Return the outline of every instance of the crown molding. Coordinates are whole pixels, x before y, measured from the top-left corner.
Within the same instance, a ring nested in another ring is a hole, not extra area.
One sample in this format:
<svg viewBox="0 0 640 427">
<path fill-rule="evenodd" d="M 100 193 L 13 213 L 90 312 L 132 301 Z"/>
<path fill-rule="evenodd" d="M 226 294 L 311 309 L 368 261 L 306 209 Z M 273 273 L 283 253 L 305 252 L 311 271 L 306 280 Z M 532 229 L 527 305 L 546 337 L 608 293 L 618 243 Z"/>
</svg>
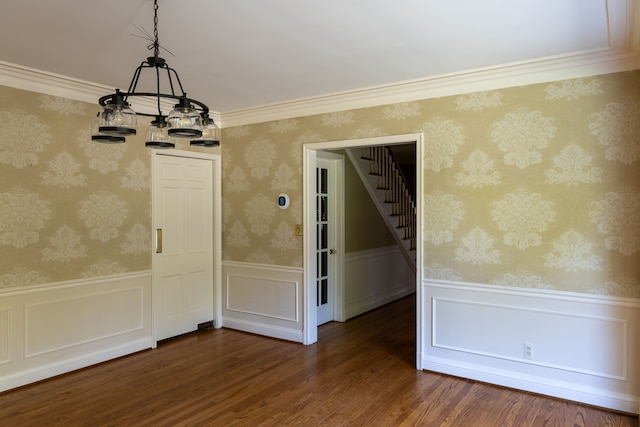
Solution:
<svg viewBox="0 0 640 427">
<path fill-rule="evenodd" d="M 490 90 L 640 69 L 640 58 L 635 51 L 623 49 L 604 49 L 594 51 L 510 64 L 501 66 L 396 83 L 254 107 L 226 112 L 211 112 L 212 118 L 225 127 L 237 126 L 363 108 Z M 116 89 L 109 87 L 31 68 L 0 61 L 0 85 L 96 104 L 99 97 Z M 149 100 L 143 108 L 155 109 L 155 101 Z M 629 40 L 631 47 L 638 45 L 637 41 Z"/>
<path fill-rule="evenodd" d="M 114 88 L 85 81 L 20 65 L 2 61 L 0 61 L 0 85 L 6 86 L 53 96 L 57 96 L 83 102 L 92 103 L 97 103 L 98 98 L 106 93 L 115 92 Z"/>
<path fill-rule="evenodd" d="M 96 112 L 100 110 L 98 100 L 101 96 L 115 92 L 115 88 L 36 69 L 3 61 L 0 61 L 0 85 L 47 95 L 60 97 L 96 105 Z M 136 109 L 153 114 L 157 109 L 157 101 L 153 98 L 137 98 L 136 103 Z M 161 104 L 161 108 L 165 111 L 172 111 L 174 103 L 164 100 Z M 219 124 L 221 119 L 219 112 L 210 112 L 211 118 Z"/>
<path fill-rule="evenodd" d="M 339 93 L 226 112 L 222 114 L 224 127 L 236 126 L 319 114 L 407 102 L 525 85 L 640 69 L 640 59 L 636 53 L 622 49 L 604 49 L 596 51 L 511 64 L 498 67 L 472 70 L 467 72 L 450 74 Z"/>
</svg>

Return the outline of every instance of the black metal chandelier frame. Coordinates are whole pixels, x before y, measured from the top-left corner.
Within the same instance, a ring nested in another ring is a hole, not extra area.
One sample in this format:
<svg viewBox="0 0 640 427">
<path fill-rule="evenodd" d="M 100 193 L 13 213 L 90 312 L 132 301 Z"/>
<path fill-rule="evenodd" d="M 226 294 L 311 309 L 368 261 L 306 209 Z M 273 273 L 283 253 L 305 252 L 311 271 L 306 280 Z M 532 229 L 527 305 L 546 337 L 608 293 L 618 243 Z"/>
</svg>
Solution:
<svg viewBox="0 0 640 427">
<path fill-rule="evenodd" d="M 127 92 L 121 92 L 116 88 L 116 93 L 103 96 L 99 99 L 99 104 L 104 107 L 109 103 L 116 102 L 117 97 L 121 97 L 125 103 L 129 97 L 145 97 L 157 99 L 157 104 L 158 114 L 137 112 L 138 115 L 152 117 L 162 115 L 161 110 L 161 99 L 165 99 L 186 100 L 189 104 L 198 106 L 200 108 L 199 112 L 205 115 L 209 113 L 209 107 L 202 102 L 187 97 L 184 91 L 178 75 L 176 71 L 168 65 L 164 59 L 159 57 L 156 52 L 155 56 L 149 57 L 139 65 L 135 72 Z M 135 92 L 139 78 L 144 68 L 155 68 L 156 72 L 157 92 Z M 171 94 L 160 93 L 160 69 L 166 69 L 169 85 L 171 89 Z M 175 78 L 183 95 L 176 95 L 172 78 L 172 73 Z"/>
<path fill-rule="evenodd" d="M 102 116 L 107 116 L 116 110 L 123 111 L 128 111 L 130 116 L 138 115 L 156 118 L 150 123 L 157 128 L 166 130 L 169 136 L 183 138 L 196 138 L 191 141 L 191 145 L 210 146 L 219 146 L 219 138 L 211 132 L 206 132 L 203 136 L 203 129 L 218 129 L 214 122 L 209 116 L 209 109 L 207 105 L 192 98 L 187 97 L 177 72 L 167 64 L 166 60 L 159 56 L 160 46 L 158 36 L 158 2 L 154 0 L 154 38 L 148 48 L 153 50 L 153 56 L 147 57 L 136 69 L 126 92 L 122 92 L 118 89 L 113 93 L 100 97 L 98 102 L 103 108 Z M 102 142 L 124 142 L 126 135 L 136 135 L 135 127 L 101 122 L 99 113 L 97 130 L 92 136 L 92 140 Z M 135 97 L 151 99 L 155 97 L 157 104 L 157 113 L 132 112 L 128 99 Z M 137 86 L 142 74 L 145 69 L 155 69 L 156 92 L 136 92 Z M 191 118 L 195 117 L 199 124 L 195 127 L 175 127 L 167 119 L 173 117 L 175 112 L 179 114 L 189 114 Z M 168 116 L 162 113 L 161 100 L 176 100 L 175 108 Z M 173 143 L 166 141 L 153 141 L 147 140 L 146 145 L 151 147 L 168 148 L 175 147 Z M 171 93 L 161 93 L 161 76 L 166 72 L 166 79 Z M 179 94 L 175 93 L 178 88 Z"/>
</svg>

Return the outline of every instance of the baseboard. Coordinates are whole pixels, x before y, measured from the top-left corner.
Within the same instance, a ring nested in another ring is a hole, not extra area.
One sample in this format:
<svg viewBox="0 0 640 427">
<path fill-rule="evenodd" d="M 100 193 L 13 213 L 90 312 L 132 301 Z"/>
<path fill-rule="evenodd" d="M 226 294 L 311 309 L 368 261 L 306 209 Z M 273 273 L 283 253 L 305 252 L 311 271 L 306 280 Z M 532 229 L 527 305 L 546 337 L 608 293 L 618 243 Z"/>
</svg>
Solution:
<svg viewBox="0 0 640 427">
<path fill-rule="evenodd" d="M 151 348 L 153 344 L 151 337 L 140 339 L 140 340 L 128 343 L 124 345 L 110 348 L 90 354 L 82 355 L 77 357 L 59 361 L 51 364 L 37 367 L 0 378 L 0 391 L 4 391 L 29 384 L 90 366 Z"/>
<path fill-rule="evenodd" d="M 377 295 L 375 298 L 358 301 L 348 304 L 345 308 L 345 314 L 346 320 L 380 307 L 387 304 L 415 293 L 414 284 L 413 282 L 407 282 L 405 286 L 401 286 L 399 290 L 381 295 Z"/>
<path fill-rule="evenodd" d="M 512 371 L 503 371 L 491 369 L 476 365 L 467 365 L 459 362 L 433 357 L 426 357 L 421 360 L 423 369 L 496 385 L 582 403 L 632 414 L 639 414 L 640 397 L 627 395 L 594 388 L 586 388 L 576 389 L 574 384 L 562 382 L 519 374 Z"/>
<path fill-rule="evenodd" d="M 226 316 L 223 319 L 223 327 L 236 330 L 274 338 L 302 343 L 303 340 L 302 331 L 298 330 L 270 325 L 262 323 L 254 322 L 244 319 L 239 319 Z"/>
</svg>

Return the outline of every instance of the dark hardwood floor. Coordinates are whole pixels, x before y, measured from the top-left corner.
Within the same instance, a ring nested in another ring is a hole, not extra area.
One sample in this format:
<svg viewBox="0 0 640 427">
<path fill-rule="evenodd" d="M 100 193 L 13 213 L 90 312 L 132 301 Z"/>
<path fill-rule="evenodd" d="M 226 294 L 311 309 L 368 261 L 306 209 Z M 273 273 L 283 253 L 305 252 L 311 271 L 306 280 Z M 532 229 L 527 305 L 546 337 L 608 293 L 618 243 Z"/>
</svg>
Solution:
<svg viewBox="0 0 640 427">
<path fill-rule="evenodd" d="M 202 331 L 164 342 L 157 349 L 142 352 L 0 394 L 0 426 L 382 426 L 603 426 L 638 427 L 638 418 L 584 405 L 414 369 L 415 350 L 414 299 L 409 297 L 344 323 L 330 323 L 319 328 L 319 343 L 309 346 L 252 335 L 227 329 Z"/>
</svg>

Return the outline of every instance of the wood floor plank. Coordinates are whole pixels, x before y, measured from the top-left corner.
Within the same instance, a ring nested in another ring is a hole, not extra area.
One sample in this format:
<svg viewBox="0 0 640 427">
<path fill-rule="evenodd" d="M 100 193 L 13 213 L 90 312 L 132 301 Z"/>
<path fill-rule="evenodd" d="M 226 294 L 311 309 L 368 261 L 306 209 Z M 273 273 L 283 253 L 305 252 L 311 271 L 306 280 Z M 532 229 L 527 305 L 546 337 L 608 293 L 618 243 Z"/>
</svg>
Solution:
<svg viewBox="0 0 640 427">
<path fill-rule="evenodd" d="M 638 427 L 638 418 L 601 409 L 426 371 L 415 371 L 415 300 L 409 297 L 344 323 L 329 323 L 319 328 L 319 343 L 307 346 L 226 329 L 203 331 L 163 342 L 157 349 L 145 351 L 0 394 L 0 426 L 19 426 L 318 426 L 463 426 L 467 427 L 530 426 Z"/>
</svg>

